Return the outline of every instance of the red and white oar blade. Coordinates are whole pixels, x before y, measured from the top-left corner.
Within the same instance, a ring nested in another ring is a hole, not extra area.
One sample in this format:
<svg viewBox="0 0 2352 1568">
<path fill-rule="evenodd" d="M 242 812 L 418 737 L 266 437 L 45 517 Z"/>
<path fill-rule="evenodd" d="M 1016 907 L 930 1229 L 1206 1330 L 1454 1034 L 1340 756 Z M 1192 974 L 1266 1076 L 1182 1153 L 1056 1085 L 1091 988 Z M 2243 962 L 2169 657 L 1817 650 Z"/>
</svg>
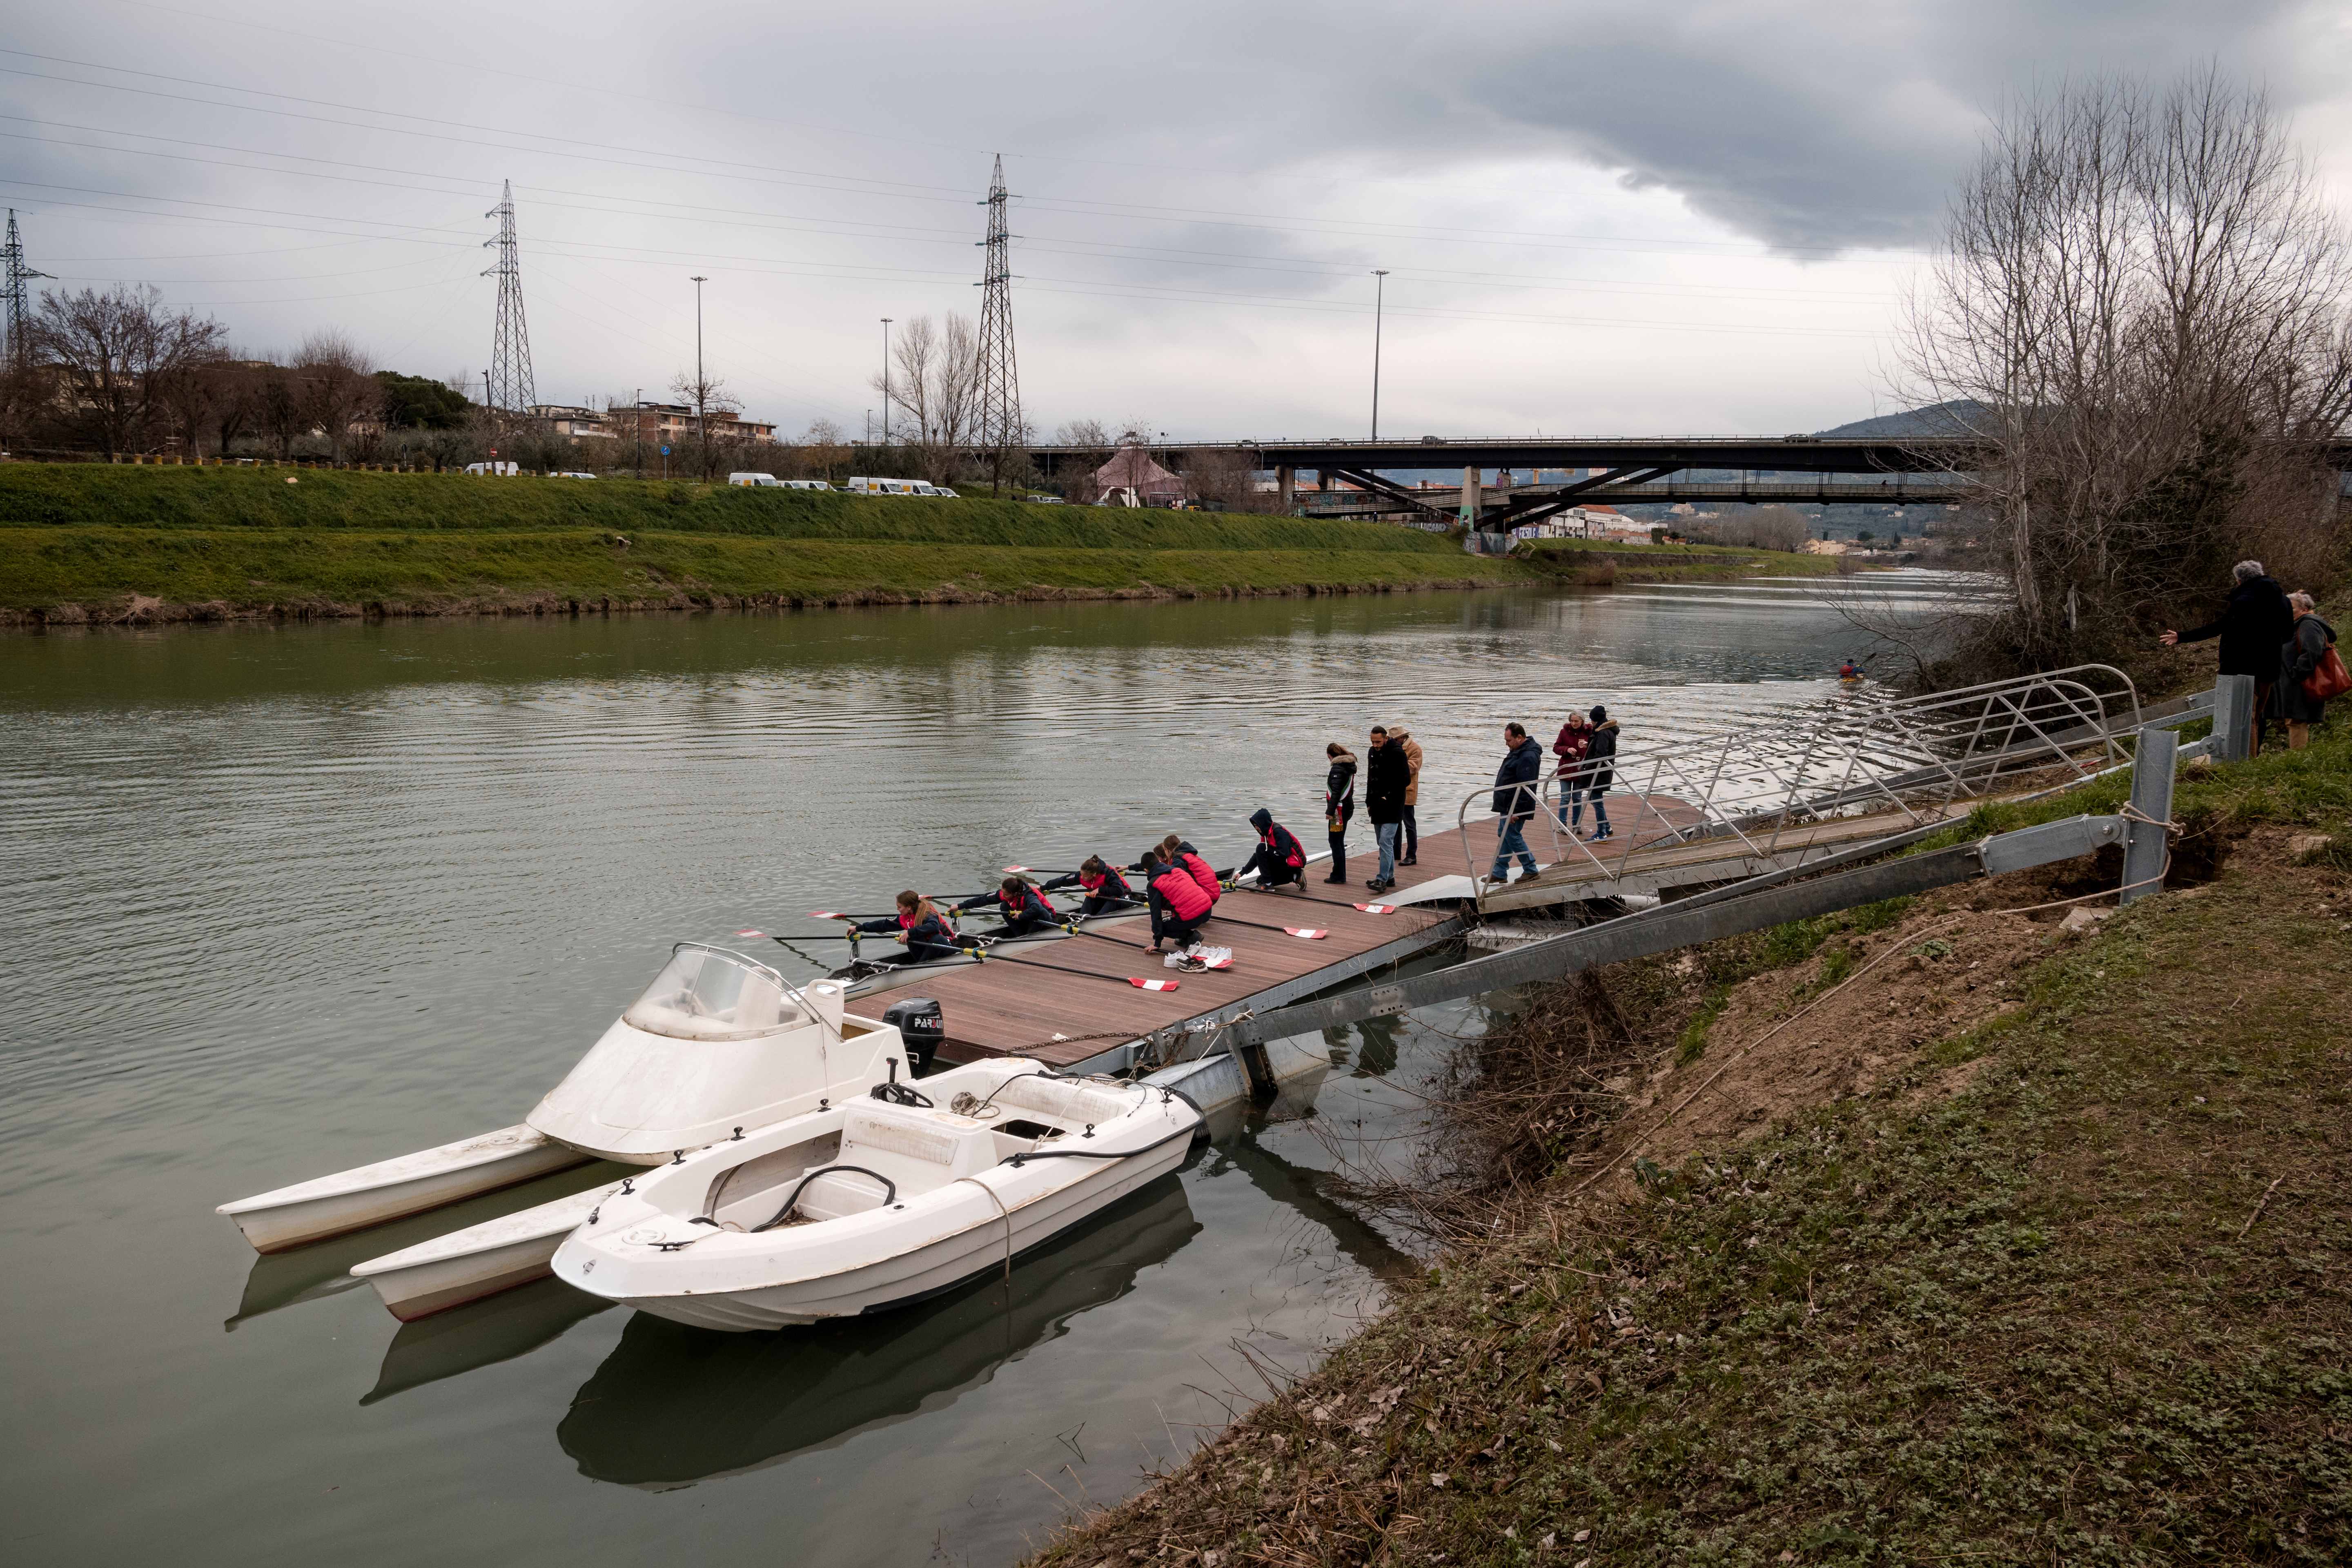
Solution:
<svg viewBox="0 0 2352 1568">
<path fill-rule="evenodd" d="M 766 933 L 758 930 L 745 929 L 737 931 L 732 934 L 739 938 L 762 938 Z"/>
<path fill-rule="evenodd" d="M 810 918 L 830 920 L 846 920 L 852 917 L 839 911 L 824 910 L 810 911 Z"/>
<path fill-rule="evenodd" d="M 1385 914 L 1396 911 L 1401 906 L 1375 903 L 1359 903 L 1352 906 L 1360 911 L 1375 914 Z"/>
<path fill-rule="evenodd" d="M 1231 968 L 1235 961 L 1229 955 L 1222 958 L 1202 961 L 1202 968 L 1211 970 L 1222 970 Z"/>
<path fill-rule="evenodd" d="M 1322 940 L 1328 936 L 1328 930 L 1307 928 L 1284 928 L 1287 934 L 1304 940 Z"/>
<path fill-rule="evenodd" d="M 1003 874 L 1015 876 L 1024 875 L 1032 868 L 1024 865 L 1008 865 L 1002 868 Z"/>
<path fill-rule="evenodd" d="M 1180 981 L 1173 979 L 1150 979 L 1129 976 L 1129 984 L 1143 990 L 1157 992 L 1175 991 L 1180 987 Z"/>
</svg>

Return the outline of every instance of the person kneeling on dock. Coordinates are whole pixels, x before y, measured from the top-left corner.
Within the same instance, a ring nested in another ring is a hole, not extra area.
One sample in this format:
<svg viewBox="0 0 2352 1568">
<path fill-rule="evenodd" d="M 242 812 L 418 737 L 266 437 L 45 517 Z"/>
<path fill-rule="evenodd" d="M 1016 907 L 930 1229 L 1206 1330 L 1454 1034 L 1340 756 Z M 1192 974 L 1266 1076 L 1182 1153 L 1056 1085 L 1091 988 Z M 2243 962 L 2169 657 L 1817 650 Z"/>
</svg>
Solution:
<svg viewBox="0 0 2352 1568">
<path fill-rule="evenodd" d="M 1163 858 L 1158 847 L 1146 850 L 1139 862 L 1147 882 L 1147 893 L 1152 930 L 1152 952 L 1160 952 L 1163 942 L 1173 940 L 1182 948 L 1195 944 L 1199 927 L 1212 913 L 1213 902 L 1190 871 Z"/>
<path fill-rule="evenodd" d="M 1076 871 L 1040 884 L 1046 891 L 1076 887 L 1084 891 L 1085 899 L 1077 912 L 1079 918 L 1091 919 L 1104 914 L 1130 910 L 1144 901 L 1136 896 L 1120 869 L 1111 866 L 1098 856 L 1089 856 Z"/>
<path fill-rule="evenodd" d="M 1224 885 L 1219 875 L 1191 844 L 1175 834 L 1170 834 L 1160 844 L 1158 851 L 1164 861 L 1192 876 L 1213 904 L 1224 889 Z"/>
<path fill-rule="evenodd" d="M 1259 837 L 1259 847 L 1236 875 L 1237 883 L 1255 871 L 1260 888 L 1270 889 L 1290 885 L 1304 892 L 1303 868 L 1307 859 L 1303 846 L 1288 829 L 1275 822 L 1269 811 L 1261 807 L 1248 819 Z"/>
<path fill-rule="evenodd" d="M 1020 876 L 1005 876 L 998 891 L 967 900 L 955 907 L 965 911 L 993 906 L 1005 925 L 1000 935 L 1018 937 L 1063 923 L 1063 919 L 1034 885 Z"/>
<path fill-rule="evenodd" d="M 871 961 L 885 964 L 923 963 L 956 957 L 961 950 L 957 936 L 930 900 L 910 889 L 897 895 L 898 915 L 856 924 L 856 929 L 863 932 L 893 933 L 898 942 L 904 943 L 907 951 Z"/>
</svg>

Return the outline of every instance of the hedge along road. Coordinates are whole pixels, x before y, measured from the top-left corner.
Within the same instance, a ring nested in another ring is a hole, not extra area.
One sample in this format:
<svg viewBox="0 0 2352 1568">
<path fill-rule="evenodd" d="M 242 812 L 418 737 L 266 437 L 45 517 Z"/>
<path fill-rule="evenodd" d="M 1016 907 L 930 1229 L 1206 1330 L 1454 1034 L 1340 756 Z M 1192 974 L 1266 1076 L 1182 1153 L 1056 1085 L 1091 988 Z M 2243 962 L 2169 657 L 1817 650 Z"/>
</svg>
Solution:
<svg viewBox="0 0 2352 1568">
<path fill-rule="evenodd" d="M 974 1564 L 1014 1561 L 1072 1497 L 1112 1500 L 1223 1412 L 1201 1388 L 1258 1388 L 1234 1345 L 1301 1367 L 1377 1305 L 1394 1252 L 1318 1194 L 1321 1145 L 1295 1120 L 1232 1134 L 1169 1183 L 997 1285 L 840 1329 L 775 1336 L 709 1337 L 590 1304 L 552 1283 L 398 1331 L 344 1267 L 478 1216 L 466 1210 L 257 1263 L 212 1204 L 516 1121 L 684 940 L 804 928 L 803 911 L 914 887 L 977 889 L 993 867 L 1137 850 L 1175 827 L 1229 864 L 1261 800 L 1313 844 L 1326 740 L 1358 745 L 1370 721 L 1408 726 L 1427 750 L 1423 810 L 1435 816 L 1491 775 L 1507 718 L 1546 733 L 1569 709 L 1604 700 L 1636 739 L 1768 719 L 1786 703 L 1827 696 L 1851 632 L 1801 590 L 1733 589 L 845 611 L 833 615 L 167 627 L 0 638 L 0 867 L 19 980 L 0 1117 L 0 1226 L 15 1305 L 0 1370 L 22 1413 L 5 1438 L 13 1534 L 43 1561 L 131 1561 L 165 1551 L 192 1564 L 445 1559 L 629 1564 L 686 1552 L 712 1565 L 773 1563 L 779 1540 L 827 1564 L 919 1563 L 940 1539 Z M 1480 1026 L 1469 1005 L 1350 1030 L 1319 1110 L 1381 1127 L 1450 1030 Z"/>
<path fill-rule="evenodd" d="M 1045 505 L 982 499 L 947 501 L 621 479 L 589 481 L 289 469 L 25 465 L 0 469 L 0 612 L 20 622 L 143 618 L 277 614 L 440 613 L 505 609 L 814 604 L 1360 591 L 1491 585 L 1532 579 L 1523 565 L 1466 555 L 1446 538 L 1390 525 L 1258 516 Z"/>
</svg>

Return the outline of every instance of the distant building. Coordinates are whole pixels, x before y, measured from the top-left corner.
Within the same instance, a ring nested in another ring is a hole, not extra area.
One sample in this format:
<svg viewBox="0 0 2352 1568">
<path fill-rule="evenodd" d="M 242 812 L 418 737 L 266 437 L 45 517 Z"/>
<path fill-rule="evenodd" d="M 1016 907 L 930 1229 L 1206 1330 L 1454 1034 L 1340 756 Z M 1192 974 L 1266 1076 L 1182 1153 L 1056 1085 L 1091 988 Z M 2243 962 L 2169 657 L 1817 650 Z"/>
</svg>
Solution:
<svg viewBox="0 0 2352 1568">
<path fill-rule="evenodd" d="M 631 405 L 614 405 L 603 416 L 616 437 L 634 437 L 639 440 L 674 445 L 694 438 L 698 426 L 692 405 L 645 402 Z M 713 441 L 749 442 L 774 442 L 776 426 L 772 423 L 745 418 L 734 410 L 715 407 L 707 411 L 709 433 Z"/>
<path fill-rule="evenodd" d="M 528 406 L 526 413 L 548 422 L 553 434 L 566 437 L 576 442 L 583 439 L 613 439 L 618 434 L 604 413 L 585 405 L 535 405 Z"/>
</svg>

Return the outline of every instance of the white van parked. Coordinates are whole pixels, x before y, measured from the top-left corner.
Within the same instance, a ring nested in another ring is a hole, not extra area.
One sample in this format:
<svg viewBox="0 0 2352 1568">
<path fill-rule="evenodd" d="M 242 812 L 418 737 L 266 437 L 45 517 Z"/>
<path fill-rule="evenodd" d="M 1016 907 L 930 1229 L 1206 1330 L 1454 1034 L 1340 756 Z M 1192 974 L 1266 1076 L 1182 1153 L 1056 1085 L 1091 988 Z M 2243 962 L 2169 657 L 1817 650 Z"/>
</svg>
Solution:
<svg viewBox="0 0 2352 1568">
<path fill-rule="evenodd" d="M 558 471 L 552 477 L 572 479 L 594 480 L 599 477 L 593 472 L 580 471 Z"/>
<path fill-rule="evenodd" d="M 519 475 L 519 465 L 513 461 L 478 462 L 467 465 L 465 470 L 467 474 L 498 477 L 515 477 Z"/>
<path fill-rule="evenodd" d="M 828 482 L 821 479 L 788 479 L 782 481 L 785 487 L 798 489 L 831 492 L 833 488 Z"/>
<path fill-rule="evenodd" d="M 760 488 L 782 488 L 783 482 L 770 473 L 753 471 L 750 472 L 730 472 L 728 482 L 731 486 L 741 486 Z"/>
<path fill-rule="evenodd" d="M 852 493 L 895 496 L 913 496 L 933 493 L 932 487 L 917 480 L 882 478 L 852 477 L 844 488 Z"/>
</svg>

